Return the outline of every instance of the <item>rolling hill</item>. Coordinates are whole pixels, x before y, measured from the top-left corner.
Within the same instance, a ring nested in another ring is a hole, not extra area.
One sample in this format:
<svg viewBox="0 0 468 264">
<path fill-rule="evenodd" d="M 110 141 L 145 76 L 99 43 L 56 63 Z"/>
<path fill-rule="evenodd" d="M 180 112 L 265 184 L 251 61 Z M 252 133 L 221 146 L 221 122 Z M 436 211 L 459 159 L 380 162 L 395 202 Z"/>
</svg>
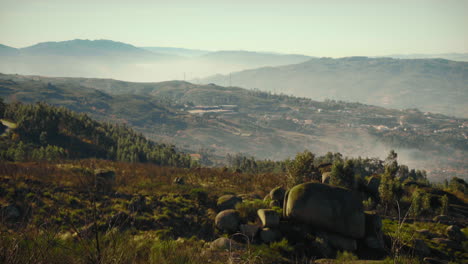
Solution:
<svg viewBox="0 0 468 264">
<path fill-rule="evenodd" d="M 409 108 L 417 108 L 423 111 L 437 112 L 455 116 L 468 117 L 468 62 L 457 62 L 440 59 L 400 59 L 382 58 L 351 57 L 338 59 L 327 58 L 313 59 L 303 63 L 276 67 L 267 67 L 243 71 L 227 75 L 218 75 L 196 81 L 204 83 L 224 84 L 229 77 L 233 85 L 248 88 L 257 88 L 261 90 L 307 97 L 317 100 L 331 99 L 353 101 L 387 107 L 404 109 Z"/>
<path fill-rule="evenodd" d="M 89 77 L 96 78 L 113 78 L 131 81 L 161 81 L 178 79 L 180 80 L 206 77 L 217 73 L 222 74 L 265 66 L 277 66 L 306 61 L 310 57 L 299 55 L 290 55 L 241 51 L 227 51 L 211 52 L 207 51 L 165 47 L 147 47 L 141 48 L 125 43 L 108 40 L 88 40 L 76 39 L 67 41 L 51 42 L 44 42 L 28 47 L 17 49 L 5 46 L 0 46 L 0 72 L 15 74 L 27 74 L 53 76 Z"/>
<path fill-rule="evenodd" d="M 258 157 L 277 160 L 292 156 L 297 152 L 307 149 L 319 154 L 339 151 L 345 155 L 385 157 L 390 149 L 396 149 L 402 162 L 412 167 L 428 169 L 430 177 L 460 176 L 466 177 L 468 169 L 466 161 L 468 119 L 446 117 L 440 114 L 424 113 L 414 109 L 406 110 L 396 110 L 368 105 L 329 100 L 321 102 L 308 99 L 268 93 L 234 87 L 225 87 L 214 85 L 198 85 L 181 81 L 173 81 L 157 83 L 134 83 L 105 79 L 67 78 L 54 78 L 1 74 L 0 95 L 10 102 L 15 101 L 31 102 L 40 101 L 86 113 L 99 120 L 115 123 L 125 123 L 154 140 L 178 145 L 182 149 L 203 150 L 217 156 L 240 152 Z"/>
</svg>

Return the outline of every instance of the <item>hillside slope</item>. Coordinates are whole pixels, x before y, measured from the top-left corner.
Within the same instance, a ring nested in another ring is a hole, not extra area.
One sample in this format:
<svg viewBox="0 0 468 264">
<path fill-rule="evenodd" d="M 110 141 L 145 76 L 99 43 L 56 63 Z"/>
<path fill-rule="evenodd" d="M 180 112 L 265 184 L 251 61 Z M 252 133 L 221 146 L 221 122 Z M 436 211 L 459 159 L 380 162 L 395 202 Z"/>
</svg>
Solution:
<svg viewBox="0 0 468 264">
<path fill-rule="evenodd" d="M 51 78 L 30 76 L 0 75 L 0 95 L 10 101 L 17 100 L 27 102 L 42 101 L 87 113 L 100 120 L 114 122 L 125 122 L 154 140 L 175 144 L 185 149 L 200 150 L 222 156 L 231 153 L 241 152 L 258 157 L 277 160 L 292 156 L 296 153 L 305 149 L 321 154 L 331 151 L 351 156 L 371 156 L 384 157 L 392 147 L 397 150 L 403 163 L 415 168 L 426 168 L 433 177 L 457 176 L 466 177 L 468 168 L 465 158 L 468 147 L 468 120 L 452 118 L 439 114 L 423 113 L 417 110 L 395 110 L 362 104 L 331 101 L 318 102 L 309 99 L 278 95 L 232 87 L 224 87 L 213 85 L 197 85 L 180 81 L 156 83 L 132 83 L 106 79 L 64 78 Z"/>
<path fill-rule="evenodd" d="M 209 83 L 224 84 L 229 77 L 233 85 L 248 88 L 257 88 L 262 90 L 308 97 L 317 100 L 331 99 L 353 101 L 387 107 L 404 109 L 409 108 L 417 108 L 423 111 L 428 111 L 463 117 L 468 117 L 468 62 L 457 62 L 440 59 L 401 59 L 381 58 L 351 57 L 349 58 L 333 59 L 329 58 L 313 59 L 303 63 L 292 65 L 262 68 L 233 73 L 230 77 L 226 75 L 220 75 L 198 80 L 203 83 Z"/>
</svg>

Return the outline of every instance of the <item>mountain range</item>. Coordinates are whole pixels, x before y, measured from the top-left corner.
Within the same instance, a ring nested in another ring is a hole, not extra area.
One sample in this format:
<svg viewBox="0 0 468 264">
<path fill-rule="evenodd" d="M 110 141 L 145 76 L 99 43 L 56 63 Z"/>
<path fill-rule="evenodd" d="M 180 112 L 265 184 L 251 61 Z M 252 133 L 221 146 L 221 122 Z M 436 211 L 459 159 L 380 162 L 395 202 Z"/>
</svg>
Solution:
<svg viewBox="0 0 468 264">
<path fill-rule="evenodd" d="M 107 40 L 87 40 L 75 39 L 75 40 L 55 42 L 44 42 L 28 47 L 17 49 L 3 45 L 0 46 L 0 72 L 24 74 L 35 74 L 53 76 L 89 77 L 112 78 L 137 81 L 160 81 L 177 79 L 181 80 L 185 78 L 190 79 L 209 76 L 215 73 L 224 73 L 266 66 L 276 66 L 302 62 L 308 60 L 309 56 L 241 51 L 221 51 L 213 52 L 176 48 L 149 47 L 141 48 L 129 44 Z"/>
<path fill-rule="evenodd" d="M 136 83 L 105 79 L 73 78 L 57 78 L 0 74 L 0 96 L 11 102 L 17 101 L 30 103 L 40 101 L 86 113 L 99 120 L 114 123 L 125 123 L 154 140 L 177 145 L 181 149 L 208 154 L 219 160 L 228 153 L 242 153 L 260 158 L 279 160 L 292 156 L 306 148 L 315 153 L 324 154 L 329 151 L 338 152 L 351 156 L 385 157 L 390 149 L 396 149 L 402 162 L 414 168 L 426 168 L 432 178 L 458 175 L 464 178 L 468 171 L 466 160 L 468 125 L 468 119 L 450 117 L 440 114 L 424 113 L 414 109 L 402 110 L 390 109 L 357 103 L 349 103 L 331 100 L 320 101 L 234 87 L 224 87 L 213 84 L 199 85 L 181 81 L 173 81 L 154 83 Z"/>
<path fill-rule="evenodd" d="M 275 67 L 266 67 L 238 72 L 227 75 L 218 75 L 197 80 L 202 83 L 224 84 L 228 78 L 234 85 L 249 88 L 257 88 L 262 90 L 307 97 L 319 100 L 329 99 L 353 101 L 387 107 L 404 109 L 409 108 L 417 108 L 424 111 L 437 112 L 455 116 L 468 117 L 468 62 L 458 62 L 441 59 L 403 59 L 356 57 L 349 57 L 340 59 L 324 58 L 314 58 L 302 63 Z"/>
<path fill-rule="evenodd" d="M 146 82 L 177 80 L 190 80 L 194 83 L 203 84 L 212 83 L 223 86 L 237 86 L 250 89 L 257 88 L 261 90 L 307 97 L 316 100 L 330 99 L 352 101 L 400 109 L 417 108 L 423 111 L 436 112 L 454 116 L 468 117 L 468 108 L 465 102 L 468 101 L 468 62 L 439 59 L 407 59 L 405 58 L 440 57 L 463 59 L 464 54 L 453 54 L 393 55 L 404 59 L 372 57 L 318 58 L 302 55 L 244 51 L 213 51 L 165 47 L 138 47 L 128 44 L 107 40 L 76 40 L 40 43 L 33 46 L 17 49 L 0 44 L 0 72 L 63 77 L 110 78 L 131 81 Z"/>
</svg>

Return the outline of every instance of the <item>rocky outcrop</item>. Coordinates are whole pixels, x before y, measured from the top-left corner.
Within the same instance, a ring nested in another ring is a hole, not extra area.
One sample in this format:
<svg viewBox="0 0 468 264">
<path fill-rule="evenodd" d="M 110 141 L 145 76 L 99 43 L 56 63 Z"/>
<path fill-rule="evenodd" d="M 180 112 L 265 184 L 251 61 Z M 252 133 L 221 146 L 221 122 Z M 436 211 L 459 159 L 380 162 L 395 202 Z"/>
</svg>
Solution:
<svg viewBox="0 0 468 264">
<path fill-rule="evenodd" d="M 365 218 L 361 200 L 350 191 L 346 189 L 318 183 L 305 183 L 296 186 L 289 190 L 285 198 L 283 212 L 283 216 L 287 219 L 308 224 L 316 228 L 325 230 L 349 237 L 359 239 L 364 237 L 365 233 Z"/>
<path fill-rule="evenodd" d="M 384 249 L 384 244 L 382 228 L 382 221 L 379 215 L 374 212 L 365 212 L 365 239 L 364 239 L 366 246 L 372 249 Z"/>
<path fill-rule="evenodd" d="M 257 212 L 258 215 L 262 223 L 262 226 L 265 227 L 276 227 L 278 226 L 280 221 L 280 217 L 278 213 L 275 211 L 271 209 L 259 209 Z"/>
<path fill-rule="evenodd" d="M 464 234 L 458 226 L 452 225 L 446 228 L 447 237 L 452 240 L 460 242 L 464 241 L 466 239 Z"/>
<path fill-rule="evenodd" d="M 241 221 L 240 215 L 238 211 L 231 209 L 227 209 L 229 210 L 220 211 L 222 212 L 218 213 L 215 219 L 215 224 L 218 229 L 225 232 L 229 233 L 233 233 L 239 230 L 239 228 Z"/>
<path fill-rule="evenodd" d="M 236 204 L 242 202 L 242 198 L 239 197 L 234 195 L 224 195 L 220 197 L 219 196 L 217 203 L 217 209 L 221 211 L 229 209 L 234 209 Z"/>
<path fill-rule="evenodd" d="M 277 188 L 272 189 L 269 194 L 270 199 L 274 201 L 283 201 L 286 191 L 284 188 L 280 187 L 275 187 Z"/>
</svg>

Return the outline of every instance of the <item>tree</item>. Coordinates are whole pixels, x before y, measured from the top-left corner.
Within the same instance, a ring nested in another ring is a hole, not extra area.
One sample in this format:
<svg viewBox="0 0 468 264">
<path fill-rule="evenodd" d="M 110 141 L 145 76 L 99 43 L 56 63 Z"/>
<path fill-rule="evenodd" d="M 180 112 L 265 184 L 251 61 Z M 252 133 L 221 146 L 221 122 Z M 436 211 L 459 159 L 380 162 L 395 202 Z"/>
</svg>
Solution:
<svg viewBox="0 0 468 264">
<path fill-rule="evenodd" d="M 300 153 L 297 153 L 295 159 L 291 161 L 287 162 L 287 171 L 289 180 L 289 185 L 293 186 L 313 179 L 318 180 L 316 170 L 314 166 L 314 161 L 315 155 L 309 151 L 305 151 Z"/>
<path fill-rule="evenodd" d="M 381 182 L 379 186 L 379 194 L 381 201 L 381 203 L 384 207 L 384 213 L 387 214 L 388 207 L 394 202 L 395 198 L 395 183 L 393 178 L 390 174 L 386 173 L 384 173 L 381 178 Z"/>
<path fill-rule="evenodd" d="M 393 177 L 395 177 L 397 173 L 399 168 L 397 160 L 397 153 L 393 150 L 391 150 L 386 159 L 384 165 L 385 163 L 385 172 Z"/>
<path fill-rule="evenodd" d="M 353 189 L 355 180 L 354 169 L 354 161 L 352 160 L 347 160 L 344 164 L 342 161 L 338 160 L 334 162 L 332 167 L 330 179 L 330 184 L 343 187 L 350 189 Z"/>
<path fill-rule="evenodd" d="M 440 213 L 443 215 L 447 215 L 448 213 L 449 203 L 449 199 L 447 195 L 443 195 L 440 199 L 441 206 L 440 209 Z"/>
</svg>

